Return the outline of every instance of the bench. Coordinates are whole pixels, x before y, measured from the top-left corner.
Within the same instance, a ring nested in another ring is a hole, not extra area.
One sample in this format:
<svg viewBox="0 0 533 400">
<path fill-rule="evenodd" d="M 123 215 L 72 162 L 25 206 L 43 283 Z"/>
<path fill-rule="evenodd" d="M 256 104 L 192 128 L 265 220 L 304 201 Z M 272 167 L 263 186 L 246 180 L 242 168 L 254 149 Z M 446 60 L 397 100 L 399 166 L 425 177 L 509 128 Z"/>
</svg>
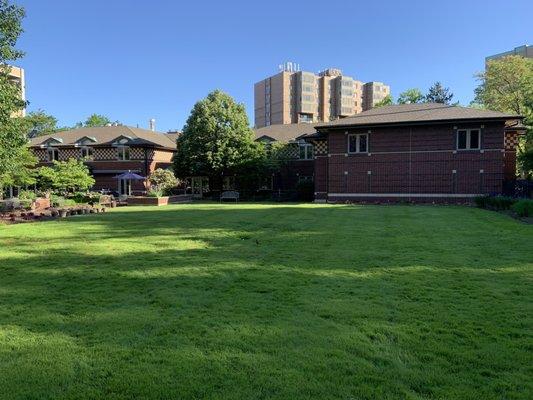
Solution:
<svg viewBox="0 0 533 400">
<path fill-rule="evenodd" d="M 223 191 L 220 196 L 220 202 L 222 202 L 224 200 L 235 200 L 236 203 L 239 199 L 239 192 L 235 191 Z"/>
</svg>

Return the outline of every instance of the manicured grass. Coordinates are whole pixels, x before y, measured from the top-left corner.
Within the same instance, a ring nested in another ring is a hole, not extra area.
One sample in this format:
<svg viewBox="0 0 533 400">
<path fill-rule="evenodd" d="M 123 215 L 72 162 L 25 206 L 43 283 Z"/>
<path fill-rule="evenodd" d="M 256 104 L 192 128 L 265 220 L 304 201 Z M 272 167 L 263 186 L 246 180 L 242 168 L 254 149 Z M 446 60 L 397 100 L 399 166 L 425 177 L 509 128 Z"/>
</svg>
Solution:
<svg viewBox="0 0 533 400">
<path fill-rule="evenodd" d="M 457 207 L 192 204 L 159 208 L 122 208 L 106 214 L 83 216 L 43 223 L 0 226 L 0 399 L 496 399 L 533 399 L 532 315 L 533 227 L 490 211 Z"/>
</svg>

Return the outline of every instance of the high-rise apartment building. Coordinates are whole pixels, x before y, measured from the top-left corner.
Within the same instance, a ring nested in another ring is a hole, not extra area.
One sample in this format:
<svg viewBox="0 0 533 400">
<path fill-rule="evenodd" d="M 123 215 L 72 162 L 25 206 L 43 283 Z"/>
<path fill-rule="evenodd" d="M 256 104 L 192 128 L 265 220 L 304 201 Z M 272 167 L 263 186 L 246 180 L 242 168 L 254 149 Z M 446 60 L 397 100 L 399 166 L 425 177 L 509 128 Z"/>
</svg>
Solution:
<svg viewBox="0 0 533 400">
<path fill-rule="evenodd" d="M 11 66 L 9 72 L 8 71 L 9 78 L 20 86 L 22 100 L 25 100 L 25 74 L 24 69 L 17 67 Z M 25 116 L 25 109 L 24 109 L 19 112 L 18 112 L 16 116 Z"/>
<path fill-rule="evenodd" d="M 364 103 L 364 92 L 366 84 L 351 77 L 343 75 L 341 70 L 332 68 L 324 70 L 318 74 L 299 70 L 298 65 L 291 63 L 287 63 L 280 67 L 281 71 L 277 74 L 258 82 L 254 85 L 255 123 L 256 128 L 277 124 L 287 124 L 305 122 L 324 122 L 352 115 L 372 107 L 380 98 L 376 95 L 377 100 Z M 369 89 L 378 94 L 386 93 L 383 97 L 390 92 L 390 88 L 382 83 L 372 81 Z M 379 84 L 380 91 L 376 90 Z M 366 103 L 369 108 L 364 108 Z"/>
<path fill-rule="evenodd" d="M 390 87 L 381 82 L 369 82 L 364 84 L 363 89 L 363 110 L 367 110 L 373 108 L 375 104 L 383 100 L 386 96 L 390 95 Z"/>
<path fill-rule="evenodd" d="M 502 58 L 506 56 L 518 55 L 527 58 L 533 58 L 533 46 L 526 45 L 522 45 L 522 46 L 515 47 L 514 49 L 506 52 L 500 53 L 486 57 L 485 59 L 485 63 L 497 59 Z"/>
</svg>

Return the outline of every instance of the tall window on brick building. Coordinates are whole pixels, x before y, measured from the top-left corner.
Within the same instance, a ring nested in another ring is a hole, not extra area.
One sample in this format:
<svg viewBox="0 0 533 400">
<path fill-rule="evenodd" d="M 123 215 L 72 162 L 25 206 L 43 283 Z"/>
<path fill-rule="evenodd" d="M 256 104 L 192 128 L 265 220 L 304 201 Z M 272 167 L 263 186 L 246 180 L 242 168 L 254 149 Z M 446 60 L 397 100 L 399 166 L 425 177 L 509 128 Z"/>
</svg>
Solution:
<svg viewBox="0 0 533 400">
<path fill-rule="evenodd" d="M 465 129 L 463 130 L 457 130 L 457 150 L 475 150 L 480 149 L 480 129 Z"/>
<path fill-rule="evenodd" d="M 368 153 L 368 134 L 349 134 L 348 137 L 348 153 Z"/>
</svg>

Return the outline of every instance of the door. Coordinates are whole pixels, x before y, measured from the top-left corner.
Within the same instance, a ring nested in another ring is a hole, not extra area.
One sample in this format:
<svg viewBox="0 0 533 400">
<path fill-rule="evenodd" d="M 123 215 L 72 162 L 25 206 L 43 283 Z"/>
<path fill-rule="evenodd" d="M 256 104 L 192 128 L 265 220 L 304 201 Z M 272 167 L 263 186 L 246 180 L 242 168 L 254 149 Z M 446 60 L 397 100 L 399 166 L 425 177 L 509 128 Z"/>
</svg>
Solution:
<svg viewBox="0 0 533 400">
<path fill-rule="evenodd" d="M 120 179 L 119 182 L 119 190 L 118 190 L 120 195 L 131 195 L 131 180 L 127 179 Z"/>
<path fill-rule="evenodd" d="M 193 198 L 202 198 L 205 193 L 209 191 L 209 179 L 206 177 L 192 177 L 191 180 L 191 186 Z"/>
</svg>

